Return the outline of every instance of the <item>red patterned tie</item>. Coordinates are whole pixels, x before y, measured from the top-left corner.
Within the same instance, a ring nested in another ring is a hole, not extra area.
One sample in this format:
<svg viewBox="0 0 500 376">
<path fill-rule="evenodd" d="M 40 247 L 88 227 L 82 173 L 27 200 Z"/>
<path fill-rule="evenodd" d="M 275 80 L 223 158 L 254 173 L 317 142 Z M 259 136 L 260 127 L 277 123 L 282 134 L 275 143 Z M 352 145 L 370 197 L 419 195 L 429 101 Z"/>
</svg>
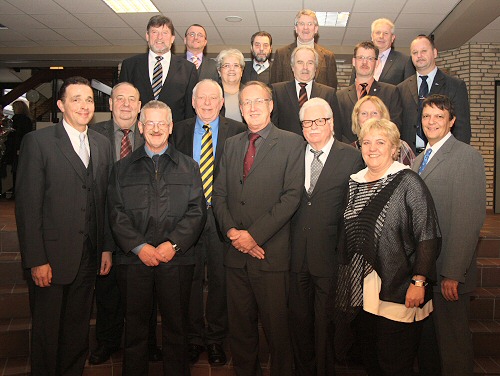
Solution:
<svg viewBox="0 0 500 376">
<path fill-rule="evenodd" d="M 307 93 L 306 89 L 307 83 L 299 83 L 300 88 L 299 95 L 299 108 L 301 108 L 304 103 L 308 100 Z"/>
<path fill-rule="evenodd" d="M 256 149 L 255 144 L 256 140 L 260 137 L 260 135 L 256 133 L 250 133 L 248 137 L 249 137 L 249 145 L 247 151 L 245 155 L 244 161 L 243 180 L 245 181 L 252 166 L 254 162 L 254 160 L 256 153 Z"/>
<path fill-rule="evenodd" d="M 132 149 L 131 143 L 128 136 L 129 132 L 130 134 L 130 129 L 121 129 L 124 134 L 121 141 L 120 155 L 120 159 L 122 159 L 132 153 Z"/>
</svg>

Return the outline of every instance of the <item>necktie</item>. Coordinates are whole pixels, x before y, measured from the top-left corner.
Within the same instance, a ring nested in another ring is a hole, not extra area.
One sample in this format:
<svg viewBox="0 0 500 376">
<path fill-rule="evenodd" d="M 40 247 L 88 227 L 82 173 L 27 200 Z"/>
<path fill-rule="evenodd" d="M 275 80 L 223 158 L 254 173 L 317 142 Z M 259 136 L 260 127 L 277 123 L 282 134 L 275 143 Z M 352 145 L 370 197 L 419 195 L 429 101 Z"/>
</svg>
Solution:
<svg viewBox="0 0 500 376">
<path fill-rule="evenodd" d="M 361 83 L 360 86 L 362 87 L 359 100 L 360 99 L 367 95 L 368 94 L 366 89 L 368 85 L 367 83 Z"/>
<path fill-rule="evenodd" d="M 256 133 L 250 133 L 248 137 L 249 137 L 249 145 L 247 151 L 245 155 L 244 162 L 243 176 L 244 182 L 254 162 L 254 160 L 256 153 L 256 149 L 255 144 L 256 140 L 260 137 L 260 135 Z"/>
<path fill-rule="evenodd" d="M 374 72 L 374 79 L 378 81 L 383 68 L 384 58 L 385 57 L 384 54 L 380 54 L 382 55 L 379 55 L 378 60 L 379 63 Z"/>
<path fill-rule="evenodd" d="M 300 88 L 299 95 L 299 108 L 301 108 L 304 103 L 308 100 L 307 93 L 306 89 L 307 83 L 299 83 Z"/>
<path fill-rule="evenodd" d="M 424 155 L 423 161 L 422 162 L 419 168 L 418 172 L 419 176 L 424 170 L 429 160 L 430 154 L 432 153 L 432 149 L 430 148 L 428 149 L 427 149 Z"/>
<path fill-rule="evenodd" d="M 132 150 L 132 148 L 130 140 L 128 136 L 129 132 L 130 134 L 130 129 L 122 129 L 123 134 L 124 134 L 121 140 L 120 155 L 120 159 L 122 159 L 131 154 Z"/>
<path fill-rule="evenodd" d="M 261 64 L 257 64 L 256 66 L 256 70 L 257 74 L 260 74 L 263 69 L 263 65 Z"/>
<path fill-rule="evenodd" d="M 323 151 L 317 151 L 313 149 L 309 150 L 314 154 L 314 157 L 311 166 L 310 185 L 308 191 L 307 190 L 308 195 L 311 195 L 313 191 L 321 172 L 323 167 L 323 165 L 319 158 L 323 153 Z"/>
<path fill-rule="evenodd" d="M 212 191 L 213 187 L 213 179 L 214 159 L 213 150 L 212 135 L 211 128 L 209 124 L 205 124 L 203 127 L 205 130 L 201 143 L 200 166 L 200 171 L 202 179 L 204 195 L 208 204 L 211 204 Z"/>
<path fill-rule="evenodd" d="M 428 87 L 427 80 L 428 76 L 420 76 L 421 80 L 421 84 L 419 90 L 418 97 L 419 95 L 419 102 L 418 121 L 417 134 L 419 138 L 423 140 L 423 141 L 425 145 L 427 143 L 427 139 L 423 130 L 422 125 L 421 119 L 422 115 L 423 102 L 428 95 L 429 90 Z"/>
<path fill-rule="evenodd" d="M 198 57 L 194 55 L 192 57 L 192 61 L 195 65 L 197 70 L 199 69 L 201 63 Z"/>
<path fill-rule="evenodd" d="M 85 144 L 85 140 L 86 134 L 84 133 L 80 133 L 79 136 L 80 142 L 78 154 L 80 158 L 85 166 L 86 167 L 88 167 L 90 157 Z"/>
<path fill-rule="evenodd" d="M 162 87 L 162 81 L 163 71 L 161 61 L 164 58 L 161 56 L 157 56 L 156 59 L 157 60 L 154 67 L 153 73 L 152 84 L 152 88 L 155 100 L 156 99 L 157 100 L 161 91 Z"/>
</svg>

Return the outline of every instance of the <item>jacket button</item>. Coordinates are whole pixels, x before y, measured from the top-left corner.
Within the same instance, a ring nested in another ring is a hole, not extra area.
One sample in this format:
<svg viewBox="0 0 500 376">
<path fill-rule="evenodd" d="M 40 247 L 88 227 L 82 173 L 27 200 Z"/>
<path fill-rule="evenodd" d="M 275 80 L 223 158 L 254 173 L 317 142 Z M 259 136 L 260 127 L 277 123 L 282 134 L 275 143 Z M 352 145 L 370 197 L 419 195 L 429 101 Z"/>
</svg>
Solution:
<svg viewBox="0 0 500 376">
<path fill-rule="evenodd" d="M 84 185 L 82 185 L 82 188 L 84 189 L 88 188 Z"/>
<path fill-rule="evenodd" d="M 241 205 L 245 205 L 245 201 L 241 201 Z"/>
<path fill-rule="evenodd" d="M 310 206 L 313 204 L 310 202 L 308 202 L 307 205 Z"/>
</svg>

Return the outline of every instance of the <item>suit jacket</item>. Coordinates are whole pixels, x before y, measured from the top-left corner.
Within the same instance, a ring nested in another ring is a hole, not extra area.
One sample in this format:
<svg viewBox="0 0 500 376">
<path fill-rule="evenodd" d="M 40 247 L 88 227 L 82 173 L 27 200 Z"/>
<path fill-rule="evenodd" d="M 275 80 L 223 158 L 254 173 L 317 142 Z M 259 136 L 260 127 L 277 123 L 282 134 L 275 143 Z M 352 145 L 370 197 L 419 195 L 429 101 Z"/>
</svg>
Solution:
<svg viewBox="0 0 500 376">
<path fill-rule="evenodd" d="M 168 73 L 159 96 L 159 100 L 167 104 L 171 109 L 174 122 L 183 120 L 194 116 L 194 111 L 192 107 L 192 91 L 198 80 L 196 69 L 194 64 L 181 57 L 172 54 Z M 149 73 L 148 62 L 148 53 L 134 56 L 123 61 L 119 77 L 119 82 L 129 82 L 137 87 L 140 93 L 140 98 L 143 105 L 154 99 Z"/>
<path fill-rule="evenodd" d="M 213 198 L 214 212 L 224 236 L 230 228 L 248 231 L 254 239 L 265 251 L 265 258 L 261 260 L 240 252 L 231 246 L 226 250 L 225 265 L 234 268 L 251 268 L 266 271 L 288 271 L 290 266 L 290 220 L 299 205 L 304 179 L 304 140 L 300 136 L 280 129 L 269 123 L 270 133 L 259 149 L 252 167 L 244 183 L 243 180 L 243 164 L 248 138 L 247 132 L 231 137 L 226 141 L 218 175 L 216 179 Z"/>
<path fill-rule="evenodd" d="M 263 82 L 268 85 L 270 85 L 270 78 L 272 65 L 273 65 L 271 61 L 269 61 L 270 65 L 267 69 L 263 71 L 259 74 L 254 70 L 253 65 L 253 60 L 246 63 L 242 76 L 241 83 L 244 84 L 250 81 L 258 81 Z"/>
<path fill-rule="evenodd" d="M 352 113 L 355 105 L 358 99 L 355 84 L 341 90 L 337 94 L 340 111 L 339 114 L 335 119 L 335 134 L 338 139 L 347 143 L 351 143 L 357 140 L 357 136 L 352 131 Z M 382 100 L 389 110 L 391 120 L 401 129 L 402 121 L 402 108 L 400 96 L 396 86 L 389 84 L 374 81 L 370 88 L 369 95 L 376 96 Z"/>
<path fill-rule="evenodd" d="M 338 83 L 337 78 L 337 67 L 334 53 L 323 47 L 315 43 L 314 47 L 319 56 L 319 64 L 316 73 L 315 82 L 336 88 Z M 296 42 L 295 42 L 276 50 L 271 71 L 271 77 L 270 84 L 279 82 L 290 81 L 294 79 L 293 73 L 291 69 L 291 55 L 293 51 L 297 46 Z"/>
<path fill-rule="evenodd" d="M 243 132 L 247 129 L 245 125 L 237 121 L 220 116 L 219 119 L 219 126 L 216 151 L 215 150 L 214 173 L 214 178 L 217 176 L 219 169 L 220 162 L 223 152 L 226 139 Z M 190 157 L 193 157 L 193 144 L 195 124 L 197 118 L 194 117 L 175 124 L 172 135 L 172 142 L 175 146 L 177 150 Z"/>
<path fill-rule="evenodd" d="M 435 292 L 440 292 L 440 283 L 443 277 L 449 278 L 459 282 L 459 293 L 467 293 L 473 291 L 477 283 L 476 248 L 479 235 L 485 218 L 486 206 L 486 182 L 484 164 L 483 160 L 479 152 L 471 146 L 459 141 L 452 135 L 435 154 L 429 162 L 420 176 L 424 181 L 429 189 L 433 198 L 437 212 L 442 236 L 442 246 L 440 255 L 437 261 L 438 285 L 433 288 Z M 416 159 L 412 167 L 414 171 L 418 171 L 425 153 L 421 153 Z"/>
<path fill-rule="evenodd" d="M 116 155 L 115 139 L 114 128 L 114 123 L 113 119 L 93 124 L 89 127 L 102 135 L 106 136 L 110 143 L 112 148 L 112 164 L 119 159 L 119 155 Z M 134 133 L 134 140 L 133 151 L 135 150 L 144 144 L 144 139 L 139 130 L 137 124 L 136 129 Z"/>
<path fill-rule="evenodd" d="M 334 277 L 334 254 L 338 240 L 337 236 L 347 197 L 350 175 L 359 171 L 363 168 L 363 164 L 360 152 L 352 147 L 341 142 L 335 140 L 310 198 L 303 186 L 300 206 L 292 219 L 292 247 L 291 270 L 297 273 L 303 270 L 304 262 L 307 266 L 308 270 L 312 275 L 320 277 Z"/>
<path fill-rule="evenodd" d="M 388 83 L 393 85 L 397 85 L 402 82 L 409 77 L 415 74 L 415 68 L 410 57 L 392 48 L 388 56 L 385 64 L 378 81 L 381 82 Z M 356 75 L 354 67 L 353 69 L 350 81 L 350 85 L 354 84 Z"/>
<path fill-rule="evenodd" d="M 294 80 L 287 82 L 283 82 L 272 84 L 272 88 L 274 107 L 272 115 L 272 119 L 273 123 L 280 128 L 302 135 L 302 129 L 299 117 L 299 103 Z M 336 93 L 336 89 L 328 86 L 313 82 L 311 90 L 311 98 L 319 97 L 326 100 L 331 107 L 335 115 L 338 111 L 338 103 Z"/>
<path fill-rule="evenodd" d="M 86 183 L 85 168 L 74 149 L 61 121 L 56 125 L 29 133 L 24 137 L 21 149 L 16 186 L 16 220 L 24 268 L 30 268 L 48 263 L 52 266 L 53 284 L 70 284 L 77 275 L 83 251 L 85 238 L 86 215 L 82 208 L 86 207 Z M 96 223 L 88 225 L 96 226 L 97 232 L 96 247 L 100 264 L 100 257 L 104 242 L 104 210 L 109 171 L 112 159 L 110 144 L 106 137 L 88 128 L 88 136 L 93 175 L 93 183 L 92 190 L 94 197 Z"/>
<path fill-rule="evenodd" d="M 456 115 L 456 120 L 452 130 L 453 135 L 459 140 L 466 143 L 470 143 L 471 133 L 469 104 L 467 88 L 464 81 L 446 74 L 438 69 L 432 85 L 429 91 L 429 95 L 434 94 L 448 95 L 453 105 Z M 416 73 L 397 86 L 400 93 L 403 109 L 403 125 L 401 129 L 401 139 L 405 140 L 412 148 L 415 152 L 416 132 L 418 124 L 419 105 L 417 79 Z"/>
<path fill-rule="evenodd" d="M 219 82 L 219 75 L 217 69 L 217 65 L 216 61 L 212 59 L 205 56 L 204 56 L 201 64 L 198 70 L 197 69 L 198 79 L 200 81 L 204 79 L 211 79 L 217 82 Z"/>
</svg>

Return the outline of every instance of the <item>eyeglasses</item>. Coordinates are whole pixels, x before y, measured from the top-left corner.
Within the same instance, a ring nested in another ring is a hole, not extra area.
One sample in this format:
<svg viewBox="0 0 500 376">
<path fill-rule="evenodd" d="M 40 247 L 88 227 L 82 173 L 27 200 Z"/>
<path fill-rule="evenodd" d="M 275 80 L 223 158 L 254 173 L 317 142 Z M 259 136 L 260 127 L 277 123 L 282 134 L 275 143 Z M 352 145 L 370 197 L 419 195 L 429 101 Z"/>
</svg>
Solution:
<svg viewBox="0 0 500 376">
<path fill-rule="evenodd" d="M 301 122 L 303 128 L 308 128 L 312 127 L 313 123 L 317 126 L 322 126 L 326 125 L 327 121 L 331 119 L 332 118 L 317 118 L 319 119 L 311 120 L 304 120 Z"/>
<path fill-rule="evenodd" d="M 188 36 L 192 38 L 199 37 L 197 38 L 204 39 L 205 37 L 205 35 L 201 33 L 198 33 L 190 32 L 185 35 Z"/>
<path fill-rule="evenodd" d="M 161 129 L 166 129 L 170 123 L 169 123 L 162 121 L 157 122 L 151 121 L 147 121 L 143 123 L 146 128 L 151 129 L 155 127 L 156 126 Z"/>
<path fill-rule="evenodd" d="M 232 64 L 228 63 L 226 63 L 221 65 L 221 69 L 237 69 L 241 68 L 241 65 L 237 63 Z"/>
<path fill-rule="evenodd" d="M 253 106 L 262 106 L 266 103 L 271 101 L 271 99 L 263 98 L 257 98 L 253 100 L 248 99 L 250 100 L 241 101 L 240 104 L 242 106 L 246 108 L 250 108 L 252 105 L 253 103 Z"/>
<path fill-rule="evenodd" d="M 371 62 L 376 61 L 377 59 L 377 58 L 369 56 L 361 56 L 359 55 L 354 58 L 357 60 L 365 60 Z"/>
</svg>

